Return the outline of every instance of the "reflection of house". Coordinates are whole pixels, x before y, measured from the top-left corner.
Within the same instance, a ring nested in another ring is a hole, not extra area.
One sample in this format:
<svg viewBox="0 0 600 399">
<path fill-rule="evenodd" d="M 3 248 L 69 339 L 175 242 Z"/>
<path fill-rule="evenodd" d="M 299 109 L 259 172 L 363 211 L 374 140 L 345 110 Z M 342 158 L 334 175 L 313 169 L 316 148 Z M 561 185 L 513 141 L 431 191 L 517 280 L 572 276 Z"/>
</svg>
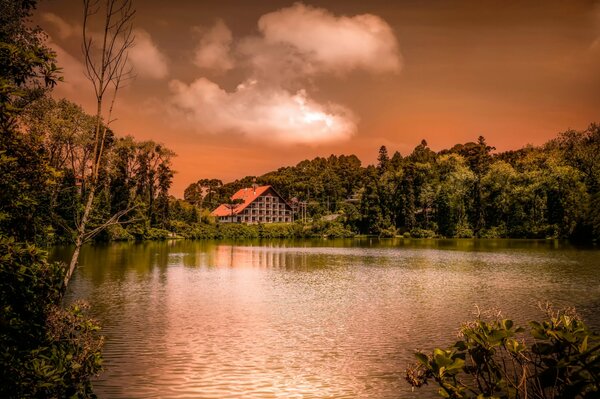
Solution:
<svg viewBox="0 0 600 399">
<path fill-rule="evenodd" d="M 217 217 L 220 222 L 259 223 L 287 223 L 292 222 L 292 207 L 270 186 L 265 186 L 240 189 L 231 198 L 232 204 L 222 204 L 213 211 L 211 215 Z"/>
</svg>

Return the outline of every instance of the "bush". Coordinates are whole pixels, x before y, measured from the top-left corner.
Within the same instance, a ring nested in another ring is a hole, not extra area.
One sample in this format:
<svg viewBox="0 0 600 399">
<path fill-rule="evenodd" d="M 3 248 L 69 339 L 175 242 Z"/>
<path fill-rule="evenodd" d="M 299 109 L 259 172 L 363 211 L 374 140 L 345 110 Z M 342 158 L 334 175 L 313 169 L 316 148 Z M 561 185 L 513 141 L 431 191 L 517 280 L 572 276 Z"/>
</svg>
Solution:
<svg viewBox="0 0 600 399">
<path fill-rule="evenodd" d="M 339 221 L 332 221 L 320 220 L 313 223 L 304 225 L 299 223 L 295 228 L 295 236 L 299 238 L 350 238 L 355 236 L 354 232 L 347 228 Z"/>
<path fill-rule="evenodd" d="M 259 231 L 260 238 L 291 238 L 295 237 L 296 232 L 295 225 L 288 223 L 276 223 L 270 224 L 258 225 L 263 227 Z"/>
<path fill-rule="evenodd" d="M 430 230 L 417 228 L 413 228 L 410 232 L 410 237 L 415 238 L 432 238 L 436 237 L 436 233 L 434 231 Z"/>
<path fill-rule="evenodd" d="M 216 238 L 229 239 L 254 239 L 259 238 L 259 225 L 250 225 L 234 223 L 226 223 L 217 225 L 217 234 Z"/>
<path fill-rule="evenodd" d="M 203 224 L 196 224 L 191 230 L 188 238 L 197 239 L 213 239 L 217 238 L 218 234 L 217 229 L 215 225 Z"/>
<path fill-rule="evenodd" d="M 484 320 L 480 318 L 461 327 L 461 340 L 446 349 L 436 349 L 429 355 L 421 352 L 415 353 L 419 363 L 407 369 L 406 378 L 411 385 L 418 388 L 431 381 L 439 386 L 439 395 L 448 398 L 530 398 L 534 399 L 549 398 L 600 398 L 600 335 L 590 332 L 586 325 L 572 310 L 554 311 L 548 307 L 547 312 L 548 319 L 542 322 L 530 321 L 527 337 L 524 328 L 516 327 L 511 320 L 505 319 Z"/>
<path fill-rule="evenodd" d="M 504 226 L 497 226 L 482 230 L 478 233 L 479 238 L 489 238 L 487 239 L 501 238 L 506 236 L 506 230 Z"/>
<path fill-rule="evenodd" d="M 355 236 L 354 232 L 337 223 L 338 224 L 333 224 L 327 227 L 321 236 L 327 238 L 351 238 Z"/>
<path fill-rule="evenodd" d="M 474 234 L 472 229 L 466 225 L 463 224 L 458 226 L 457 227 L 455 235 L 456 238 L 473 238 Z"/>
<path fill-rule="evenodd" d="M 149 240 L 164 240 L 172 237 L 172 235 L 170 231 L 163 229 L 156 228 L 150 227 L 152 228 L 147 229 L 144 235 L 144 239 Z"/>
<path fill-rule="evenodd" d="M 95 322 L 85 316 L 83 304 L 75 304 L 65 310 L 60 307 L 63 291 L 64 265 L 47 262 L 45 253 L 30 245 L 17 243 L 11 238 L 0 238 L 0 326 L 0 398 L 61 397 L 87 397 L 92 395 L 90 378 L 101 370 L 100 350 L 104 340 L 98 334 L 99 328 Z"/>
<path fill-rule="evenodd" d="M 397 229 L 393 226 L 391 226 L 387 228 L 384 228 L 380 231 L 379 236 L 383 238 L 393 238 L 395 237 L 397 233 Z"/>
<path fill-rule="evenodd" d="M 136 238 L 131 234 L 120 224 L 110 226 L 107 228 L 108 238 L 111 241 L 126 241 L 133 240 Z"/>
</svg>

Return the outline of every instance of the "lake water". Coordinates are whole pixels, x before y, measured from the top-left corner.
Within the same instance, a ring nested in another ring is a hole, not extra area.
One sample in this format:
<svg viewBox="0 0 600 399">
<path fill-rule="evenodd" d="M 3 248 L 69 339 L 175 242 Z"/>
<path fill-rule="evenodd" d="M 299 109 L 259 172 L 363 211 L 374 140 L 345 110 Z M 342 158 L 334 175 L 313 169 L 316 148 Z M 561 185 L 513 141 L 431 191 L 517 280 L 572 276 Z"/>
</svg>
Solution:
<svg viewBox="0 0 600 399">
<path fill-rule="evenodd" d="M 94 384 L 100 398 L 403 398 L 434 397 L 424 389 L 413 392 L 403 378 L 405 367 L 414 360 L 413 351 L 453 343 L 460 323 L 474 317 L 475 309 L 497 310 L 521 323 L 542 316 L 537 303 L 548 300 L 557 306 L 574 306 L 595 331 L 600 330 L 600 250 L 574 247 L 552 241 L 470 240 L 363 240 L 283 241 L 237 243 L 190 241 L 127 243 L 85 247 L 70 288 L 69 300 L 83 298 L 91 304 L 93 315 L 101 322 L 107 341 L 104 351 L 105 371 Z M 68 257 L 68 249 L 56 249 L 52 255 L 56 259 Z"/>
</svg>

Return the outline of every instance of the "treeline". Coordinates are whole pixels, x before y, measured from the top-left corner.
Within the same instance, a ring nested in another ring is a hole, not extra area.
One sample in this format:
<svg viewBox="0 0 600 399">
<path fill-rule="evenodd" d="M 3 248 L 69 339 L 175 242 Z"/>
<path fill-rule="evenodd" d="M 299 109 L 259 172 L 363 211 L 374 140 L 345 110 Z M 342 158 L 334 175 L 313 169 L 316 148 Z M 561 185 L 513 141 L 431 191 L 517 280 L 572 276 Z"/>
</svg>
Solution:
<svg viewBox="0 0 600 399">
<path fill-rule="evenodd" d="M 271 185 L 287 199 L 306 204 L 309 219 L 315 221 L 326 215 L 333 215 L 342 226 L 359 234 L 390 236 L 401 234 L 414 237 L 563 238 L 589 240 L 600 237 L 600 125 L 592 124 L 584 131 L 565 131 L 542 146 L 527 146 L 518 150 L 498 152 L 481 137 L 475 142 L 460 144 L 438 152 L 431 150 L 425 140 L 404 156 L 396 151 L 391 156 L 385 146 L 380 147 L 377 164 L 364 167 L 356 156 L 334 156 L 303 161 L 295 166 L 282 168 L 258 177 L 249 176 L 224 185 L 219 179 L 202 179 L 186 188 L 184 196 L 186 202 L 209 210 L 224 202 L 238 189 L 250 186 L 254 183 Z"/>
<path fill-rule="evenodd" d="M 84 205 L 93 159 L 95 118 L 85 113 L 80 106 L 64 99 L 57 101 L 47 96 L 42 96 L 26 106 L 18 119 L 19 132 L 12 137 L 13 143 L 5 142 L 4 152 L 8 157 L 4 166 L 3 197 L 0 206 L 0 229 L 23 241 L 42 243 L 71 243 L 76 233 L 78 220 Z M 170 202 L 168 193 L 173 177 L 171 163 L 174 153 L 163 145 L 150 141 L 137 141 L 129 136 L 119 138 L 109 128 L 103 143 L 104 149 L 89 226 L 90 231 L 98 230 L 94 236 L 96 240 L 108 239 L 111 233 L 118 235 L 122 230 L 120 223 L 125 223 L 129 236 L 140 239 L 154 234 L 153 229 L 167 228 Z M 106 224 L 110 220 L 120 222 Z"/>
<path fill-rule="evenodd" d="M 221 229 L 209 213 L 238 190 L 253 184 L 271 185 L 285 198 L 307 212 L 297 214 L 296 219 L 306 223 L 301 229 L 282 230 L 278 237 L 348 236 L 348 232 L 381 236 L 516 238 L 563 238 L 590 240 L 600 236 L 600 125 L 592 124 L 584 131 L 565 131 L 542 146 L 528 146 L 514 151 L 498 152 L 483 139 L 436 152 L 430 149 L 424 140 L 405 156 L 396 151 L 391 155 L 385 146 L 380 147 L 377 164 L 364 166 L 355 155 L 319 157 L 258 176 L 250 176 L 225 184 L 217 179 L 202 179 L 188 186 L 183 201 L 168 195 L 174 173 L 171 162 L 175 154 L 164 145 L 151 141 L 137 141 L 131 137 L 118 137 L 108 128 L 104 144 L 104 149 L 89 226 L 95 240 L 128 240 L 161 239 L 172 237 L 201 238 L 272 237 L 256 226 L 236 236 L 235 230 Z M 94 117 L 86 114 L 77 104 L 43 95 L 26 104 L 17 118 L 15 133 L 3 139 L 2 184 L 0 198 L 0 229 L 22 241 L 48 244 L 73 242 L 84 203 L 92 160 Z M 330 224 L 339 234 L 329 234 Z"/>
<path fill-rule="evenodd" d="M 26 398 L 93 397 L 91 378 L 101 370 L 101 349 L 103 341 L 97 323 L 85 315 L 85 305 L 79 303 L 63 306 L 66 268 L 64 264 L 48 263 L 45 252 L 35 247 L 32 242 L 46 241 L 45 236 L 61 228 L 66 231 L 76 223 L 77 202 L 71 201 L 77 194 L 76 176 L 85 176 L 85 161 L 81 161 L 80 152 L 90 153 L 85 147 L 86 119 L 77 107 L 61 102 L 75 113 L 59 112 L 62 117 L 43 121 L 55 124 L 47 129 L 30 105 L 49 106 L 48 111 L 58 109 L 57 104 L 44 98 L 48 91 L 60 81 L 53 51 L 44 45 L 45 35 L 40 29 L 29 26 L 28 21 L 35 6 L 35 1 L 0 0 L 0 287 L 0 398 Z M 67 115 L 83 118 L 77 134 L 67 131 L 76 124 L 63 122 L 59 119 Z"/>
</svg>

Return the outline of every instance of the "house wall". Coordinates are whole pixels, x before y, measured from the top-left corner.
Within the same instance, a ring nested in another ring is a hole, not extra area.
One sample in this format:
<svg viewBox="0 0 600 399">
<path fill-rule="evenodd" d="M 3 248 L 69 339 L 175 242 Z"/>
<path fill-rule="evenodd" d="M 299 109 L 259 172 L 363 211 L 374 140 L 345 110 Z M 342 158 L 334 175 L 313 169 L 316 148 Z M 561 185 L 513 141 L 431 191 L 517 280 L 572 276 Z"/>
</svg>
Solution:
<svg viewBox="0 0 600 399">
<path fill-rule="evenodd" d="M 240 213 L 232 218 L 229 216 L 219 218 L 219 222 L 233 222 L 253 224 L 260 223 L 291 223 L 293 220 L 293 213 L 291 207 L 271 189 L 270 189 L 258 197 Z"/>
</svg>

